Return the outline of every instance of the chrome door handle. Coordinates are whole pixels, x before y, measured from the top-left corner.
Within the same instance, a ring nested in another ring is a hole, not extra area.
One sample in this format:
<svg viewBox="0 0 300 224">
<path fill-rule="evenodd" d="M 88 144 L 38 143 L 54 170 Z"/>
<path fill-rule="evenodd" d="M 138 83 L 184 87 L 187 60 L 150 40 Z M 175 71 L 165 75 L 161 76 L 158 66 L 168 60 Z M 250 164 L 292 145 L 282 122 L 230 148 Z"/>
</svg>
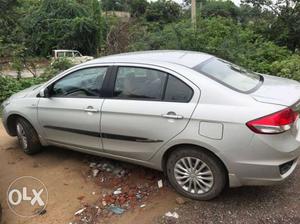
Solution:
<svg viewBox="0 0 300 224">
<path fill-rule="evenodd" d="M 90 112 L 95 113 L 99 112 L 99 110 L 92 107 L 87 107 L 87 108 L 83 110 L 86 112 Z"/>
<path fill-rule="evenodd" d="M 177 115 L 176 113 L 172 112 L 168 112 L 167 114 L 163 114 L 162 116 L 163 118 L 172 119 L 182 119 L 185 118 L 181 115 Z"/>
</svg>

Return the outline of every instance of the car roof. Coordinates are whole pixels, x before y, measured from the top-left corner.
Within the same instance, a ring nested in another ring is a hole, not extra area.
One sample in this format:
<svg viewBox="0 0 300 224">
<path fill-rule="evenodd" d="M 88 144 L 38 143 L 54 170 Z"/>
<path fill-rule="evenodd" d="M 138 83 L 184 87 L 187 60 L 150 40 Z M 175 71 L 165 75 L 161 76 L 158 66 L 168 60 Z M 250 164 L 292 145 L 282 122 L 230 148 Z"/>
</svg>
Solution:
<svg viewBox="0 0 300 224">
<path fill-rule="evenodd" d="M 145 51 L 125 53 L 108 56 L 99 58 L 88 62 L 92 64 L 97 63 L 114 62 L 116 63 L 120 62 L 142 63 L 140 62 L 151 64 L 155 64 L 155 62 L 166 62 L 180 65 L 192 68 L 201 63 L 213 57 L 213 56 L 205 53 L 189 51 L 171 50 L 156 50 L 154 51 Z"/>
<path fill-rule="evenodd" d="M 52 50 L 55 52 L 78 52 L 78 50 L 66 50 L 61 49 L 57 50 Z"/>
</svg>

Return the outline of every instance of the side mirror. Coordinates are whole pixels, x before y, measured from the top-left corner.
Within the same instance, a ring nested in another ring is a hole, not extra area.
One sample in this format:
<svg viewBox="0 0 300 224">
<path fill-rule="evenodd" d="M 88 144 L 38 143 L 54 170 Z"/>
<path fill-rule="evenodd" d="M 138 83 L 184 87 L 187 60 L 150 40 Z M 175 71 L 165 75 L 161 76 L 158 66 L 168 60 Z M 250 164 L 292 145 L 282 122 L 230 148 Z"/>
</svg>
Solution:
<svg viewBox="0 0 300 224">
<path fill-rule="evenodd" d="M 39 95 L 41 98 L 46 98 L 50 97 L 49 91 L 48 88 L 44 88 L 40 90 Z"/>
</svg>

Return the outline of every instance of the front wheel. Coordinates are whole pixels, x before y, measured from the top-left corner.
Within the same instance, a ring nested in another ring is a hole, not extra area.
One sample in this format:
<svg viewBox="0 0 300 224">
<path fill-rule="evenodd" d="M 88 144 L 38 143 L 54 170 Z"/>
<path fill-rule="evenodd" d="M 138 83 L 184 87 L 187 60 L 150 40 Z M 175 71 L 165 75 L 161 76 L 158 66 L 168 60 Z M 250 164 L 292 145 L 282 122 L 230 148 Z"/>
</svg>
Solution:
<svg viewBox="0 0 300 224">
<path fill-rule="evenodd" d="M 178 192 L 187 197 L 192 199 L 199 200 L 208 200 L 212 199 L 216 197 L 221 193 L 224 188 L 226 184 L 226 173 L 222 164 L 219 160 L 209 153 L 196 147 L 183 147 L 179 149 L 172 152 L 167 161 L 167 166 L 166 164 L 168 178 L 171 184 Z"/>
<path fill-rule="evenodd" d="M 22 118 L 19 118 L 16 123 L 16 126 L 17 134 L 20 145 L 25 153 L 28 154 L 34 154 L 40 151 L 41 149 L 41 145 L 37 134 L 35 130 L 31 124 L 26 120 Z"/>
</svg>

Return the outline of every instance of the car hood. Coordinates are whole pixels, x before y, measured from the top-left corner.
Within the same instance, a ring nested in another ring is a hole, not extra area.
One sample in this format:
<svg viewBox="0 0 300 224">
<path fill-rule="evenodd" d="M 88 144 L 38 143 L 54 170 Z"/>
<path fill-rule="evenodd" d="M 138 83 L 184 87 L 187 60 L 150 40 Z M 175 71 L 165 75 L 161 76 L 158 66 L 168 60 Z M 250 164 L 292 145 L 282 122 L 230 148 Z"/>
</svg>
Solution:
<svg viewBox="0 0 300 224">
<path fill-rule="evenodd" d="M 300 98 L 300 83 L 296 81 L 269 75 L 261 75 L 265 78 L 264 79 L 262 86 L 256 91 L 251 94 L 252 97 L 256 100 L 260 102 L 266 103 L 277 104 L 285 106 L 290 106 L 296 103 Z"/>
<path fill-rule="evenodd" d="M 35 92 L 38 92 L 40 88 L 43 85 L 41 84 L 37 85 L 35 85 L 25 89 L 12 95 L 9 99 L 11 100 L 16 99 L 23 98 L 28 96 Z"/>
</svg>

